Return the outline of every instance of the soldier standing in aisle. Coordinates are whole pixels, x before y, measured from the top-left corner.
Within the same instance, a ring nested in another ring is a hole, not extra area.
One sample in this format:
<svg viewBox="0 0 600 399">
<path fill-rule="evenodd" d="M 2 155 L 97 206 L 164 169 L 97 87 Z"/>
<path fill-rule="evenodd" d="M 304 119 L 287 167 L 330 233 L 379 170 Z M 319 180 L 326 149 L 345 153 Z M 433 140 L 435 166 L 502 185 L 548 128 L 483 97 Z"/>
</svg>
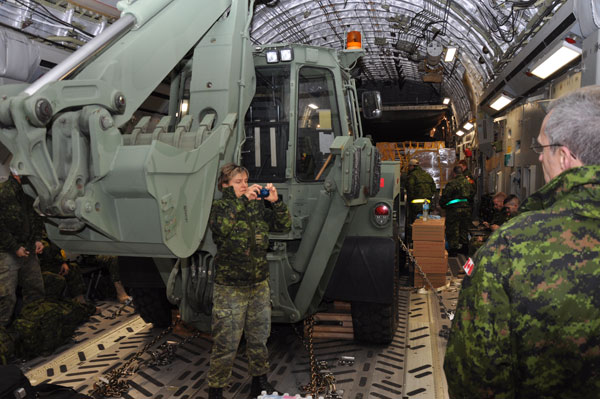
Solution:
<svg viewBox="0 0 600 399">
<path fill-rule="evenodd" d="M 17 287 L 21 285 L 23 296 L 24 305 L 44 297 L 44 286 L 37 254 L 41 254 L 43 250 L 43 245 L 41 241 L 43 225 L 41 217 L 34 211 L 32 198 L 26 195 L 23 191 L 20 178 L 16 172 L 11 169 L 11 175 L 8 180 L 0 185 L 0 325 L 7 326 L 10 322 L 15 308 Z"/>
<path fill-rule="evenodd" d="M 469 182 L 471 190 L 470 195 L 468 199 L 469 208 L 471 213 L 471 217 L 473 216 L 473 212 L 475 197 L 477 190 L 477 186 L 476 181 L 473 175 L 468 168 L 467 161 L 463 159 L 458 161 L 458 166 L 462 167 L 462 173 L 465 178 Z"/>
<path fill-rule="evenodd" d="M 436 191 L 436 185 L 431 175 L 421 168 L 418 160 L 413 158 L 409 162 L 407 184 L 406 188 L 407 192 L 407 198 L 410 205 L 409 208 L 409 224 L 412 224 L 418 215 L 422 210 L 424 200 L 431 201 Z"/>
<path fill-rule="evenodd" d="M 445 229 L 446 241 L 448 242 L 449 256 L 456 256 L 459 252 L 467 254 L 468 250 L 468 232 L 471 222 L 471 216 L 470 207 L 468 202 L 471 194 L 471 185 L 464 175 L 461 166 L 455 166 L 453 170 L 453 177 L 446 185 L 440 199 L 440 205 L 446 212 Z"/>
</svg>

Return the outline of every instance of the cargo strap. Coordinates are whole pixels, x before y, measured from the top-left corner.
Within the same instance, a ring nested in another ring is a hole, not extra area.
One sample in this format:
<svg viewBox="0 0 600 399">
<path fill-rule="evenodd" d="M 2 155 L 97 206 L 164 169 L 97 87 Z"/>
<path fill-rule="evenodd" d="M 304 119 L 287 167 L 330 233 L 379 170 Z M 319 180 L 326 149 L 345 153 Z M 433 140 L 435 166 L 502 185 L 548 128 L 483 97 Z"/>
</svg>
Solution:
<svg viewBox="0 0 600 399">
<path fill-rule="evenodd" d="M 411 203 L 416 204 L 422 204 L 426 202 L 428 203 L 432 202 L 428 199 L 415 199 L 411 201 Z"/>
<path fill-rule="evenodd" d="M 469 200 L 465 199 L 454 199 L 450 201 L 445 204 L 445 206 L 447 206 L 457 203 L 463 202 L 467 202 Z"/>
</svg>

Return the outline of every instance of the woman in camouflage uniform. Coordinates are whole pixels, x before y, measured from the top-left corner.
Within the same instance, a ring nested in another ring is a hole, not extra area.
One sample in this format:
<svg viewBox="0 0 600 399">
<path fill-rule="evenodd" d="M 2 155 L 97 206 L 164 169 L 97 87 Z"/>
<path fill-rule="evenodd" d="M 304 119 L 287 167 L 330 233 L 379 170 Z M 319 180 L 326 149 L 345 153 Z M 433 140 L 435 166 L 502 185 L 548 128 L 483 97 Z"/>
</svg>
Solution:
<svg viewBox="0 0 600 399">
<path fill-rule="evenodd" d="M 256 397 L 264 390 L 271 393 L 275 390 L 267 381 L 266 374 L 269 369 L 266 343 L 270 332 L 271 312 L 268 263 L 266 257 L 269 242 L 268 231 L 287 232 L 291 227 L 291 217 L 285 204 L 279 199 L 276 188 L 270 183 L 265 186 L 269 193 L 264 200 L 258 197 L 262 186 L 255 184 L 248 186 L 248 171 L 243 167 L 230 163 L 222 167 L 217 187 L 223 194 L 222 199 L 214 201 L 209 223 L 217 249 L 215 261 L 215 284 L 213 294 L 212 327 L 213 342 L 208 378 L 210 399 L 222 398 L 222 390 L 229 380 L 236 352 L 243 332 L 246 337 L 249 374 L 253 376 L 250 396 Z"/>
</svg>

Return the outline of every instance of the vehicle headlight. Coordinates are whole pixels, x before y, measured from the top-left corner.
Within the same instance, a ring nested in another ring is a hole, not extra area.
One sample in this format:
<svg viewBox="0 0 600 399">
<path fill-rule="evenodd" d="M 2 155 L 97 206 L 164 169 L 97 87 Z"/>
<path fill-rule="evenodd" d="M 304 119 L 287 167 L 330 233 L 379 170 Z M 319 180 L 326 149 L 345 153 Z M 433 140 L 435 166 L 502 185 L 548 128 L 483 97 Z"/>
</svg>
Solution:
<svg viewBox="0 0 600 399">
<path fill-rule="evenodd" d="M 281 49 L 279 54 L 282 62 L 288 62 L 293 60 L 293 50 L 290 48 L 284 48 L 286 49 Z"/>
<path fill-rule="evenodd" d="M 267 63 L 272 64 L 270 63 L 275 63 L 279 62 L 279 54 L 277 50 L 268 50 L 266 53 L 266 59 Z"/>
</svg>

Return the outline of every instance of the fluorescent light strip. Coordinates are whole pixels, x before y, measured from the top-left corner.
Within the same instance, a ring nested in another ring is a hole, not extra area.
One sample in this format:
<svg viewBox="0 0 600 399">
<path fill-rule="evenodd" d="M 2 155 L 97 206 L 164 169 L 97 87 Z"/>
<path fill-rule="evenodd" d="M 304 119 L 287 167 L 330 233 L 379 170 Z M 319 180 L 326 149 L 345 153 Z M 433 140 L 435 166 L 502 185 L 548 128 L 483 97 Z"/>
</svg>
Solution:
<svg viewBox="0 0 600 399">
<path fill-rule="evenodd" d="M 447 97 L 443 99 L 443 103 L 444 105 L 448 105 L 450 102 L 450 98 L 447 98 Z"/>
<path fill-rule="evenodd" d="M 455 47 L 449 47 L 446 49 L 446 53 L 444 61 L 447 62 L 452 62 L 456 54 L 457 48 Z"/>
<path fill-rule="evenodd" d="M 461 130 L 457 130 L 455 134 L 460 137 L 461 135 L 462 137 L 465 133 L 465 132 Z"/>
<path fill-rule="evenodd" d="M 490 106 L 492 108 L 495 110 L 500 110 L 507 106 L 509 103 L 513 101 L 513 98 L 507 96 L 503 94 L 494 100 Z"/>
<path fill-rule="evenodd" d="M 472 123 L 468 122 L 466 122 L 463 126 L 464 129 L 468 131 L 472 129 L 474 125 Z"/>
<path fill-rule="evenodd" d="M 552 54 L 533 69 L 531 73 L 536 76 L 542 79 L 545 79 L 552 74 L 581 55 L 582 51 L 580 48 L 563 41 L 559 47 Z"/>
</svg>

